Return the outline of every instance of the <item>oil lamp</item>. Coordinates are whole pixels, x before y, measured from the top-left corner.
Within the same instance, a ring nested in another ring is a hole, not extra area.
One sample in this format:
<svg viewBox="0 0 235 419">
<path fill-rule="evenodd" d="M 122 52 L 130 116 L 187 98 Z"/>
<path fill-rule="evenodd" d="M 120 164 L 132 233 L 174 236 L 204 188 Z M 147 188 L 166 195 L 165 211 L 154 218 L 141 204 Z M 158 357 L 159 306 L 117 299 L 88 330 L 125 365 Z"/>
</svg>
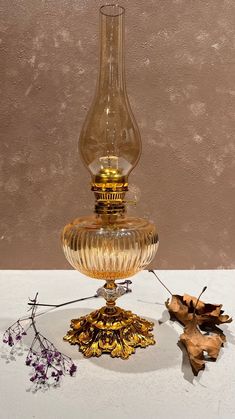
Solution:
<svg viewBox="0 0 235 419">
<path fill-rule="evenodd" d="M 158 237 L 155 225 L 146 219 L 127 216 L 125 196 L 128 186 L 128 176 L 137 163 L 141 152 L 141 141 L 138 128 L 131 110 L 126 90 L 124 63 L 124 21 L 125 9 L 117 5 L 105 5 L 100 8 L 100 65 L 96 93 L 80 134 L 79 147 L 81 157 L 91 175 L 91 188 L 95 196 L 95 209 L 93 215 L 80 217 L 65 226 L 62 235 L 62 243 L 65 256 L 73 267 L 89 277 L 105 280 L 105 285 L 97 291 L 107 301 L 105 306 L 87 315 L 71 321 L 71 328 L 63 339 L 73 344 L 78 344 L 85 357 L 99 356 L 103 353 L 109 353 L 113 357 L 127 358 L 134 352 L 136 347 L 145 347 L 155 343 L 152 332 L 153 324 L 131 312 L 116 306 L 115 300 L 125 293 L 125 287 L 115 284 L 116 280 L 132 276 L 147 266 L 155 256 L 158 246 Z"/>
</svg>

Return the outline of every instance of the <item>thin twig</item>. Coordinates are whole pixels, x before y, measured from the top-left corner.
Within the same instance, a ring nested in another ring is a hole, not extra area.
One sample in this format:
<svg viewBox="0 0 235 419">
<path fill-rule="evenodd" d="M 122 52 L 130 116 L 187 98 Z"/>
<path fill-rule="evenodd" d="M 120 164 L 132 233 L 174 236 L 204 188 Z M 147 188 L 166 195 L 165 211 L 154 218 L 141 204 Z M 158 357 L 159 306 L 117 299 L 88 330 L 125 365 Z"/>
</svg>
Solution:
<svg viewBox="0 0 235 419">
<path fill-rule="evenodd" d="M 149 272 L 153 273 L 157 279 L 165 289 L 169 292 L 172 297 L 173 295 L 172 293 L 167 286 L 162 282 L 158 276 L 153 270 L 149 270 Z"/>
<path fill-rule="evenodd" d="M 97 293 L 91 296 L 85 297 L 78 299 L 74 300 L 59 304 L 50 304 L 36 303 L 35 300 L 38 297 L 36 296 L 34 300 L 29 300 L 31 301 L 27 304 L 30 306 L 40 306 L 47 307 L 58 308 L 67 305 L 82 301 L 83 301 L 99 297 Z M 131 291 L 129 287 L 130 284 L 132 284 L 132 281 L 130 280 L 126 280 L 122 282 L 117 283 L 119 284 L 117 285 L 125 285 L 126 290 L 126 294 L 127 293 Z"/>
<path fill-rule="evenodd" d="M 78 299 L 63 303 L 59 304 L 47 304 L 37 303 L 29 302 L 28 305 L 31 306 L 38 306 L 51 307 L 58 308 L 67 305 L 72 304 L 77 302 L 86 300 L 96 298 L 98 297 L 96 293 L 95 295 L 91 296 L 85 297 Z"/>
<path fill-rule="evenodd" d="M 38 292 L 37 292 L 34 299 L 32 300 L 30 300 L 32 305 L 31 311 L 31 315 L 30 317 L 31 321 L 31 325 L 33 329 L 35 334 L 35 338 L 37 338 L 41 346 L 45 349 L 45 347 L 42 339 L 41 338 L 41 334 L 38 332 L 35 319 L 36 315 L 37 307 L 37 302 Z"/>
</svg>

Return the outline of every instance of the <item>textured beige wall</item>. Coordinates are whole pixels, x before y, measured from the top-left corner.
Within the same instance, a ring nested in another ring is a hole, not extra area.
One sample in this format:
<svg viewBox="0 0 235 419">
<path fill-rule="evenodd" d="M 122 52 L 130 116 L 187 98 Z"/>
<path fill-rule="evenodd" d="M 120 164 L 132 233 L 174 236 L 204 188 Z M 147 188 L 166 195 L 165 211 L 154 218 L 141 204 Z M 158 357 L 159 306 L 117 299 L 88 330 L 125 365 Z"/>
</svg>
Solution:
<svg viewBox="0 0 235 419">
<path fill-rule="evenodd" d="M 234 213 L 235 195 L 235 4 L 234 0 L 152 0 L 131 0 L 120 3 L 126 7 L 126 62 L 127 84 L 131 104 L 142 134 L 143 148 L 142 159 L 130 178 L 132 189 L 140 199 L 137 208 L 139 214 L 151 217 L 158 225 L 160 237 L 159 253 L 152 267 L 159 268 L 235 268 L 235 220 Z M 98 1 L 60 0 L 2 0 L 0 30 L 1 68 L 1 165 L 0 268 L 68 268 L 60 247 L 59 237 L 62 226 L 76 216 L 90 213 L 94 198 L 89 190 L 89 174 L 79 160 L 77 152 L 77 139 L 94 91 L 97 72 L 98 46 L 98 7 L 103 3 Z"/>
</svg>

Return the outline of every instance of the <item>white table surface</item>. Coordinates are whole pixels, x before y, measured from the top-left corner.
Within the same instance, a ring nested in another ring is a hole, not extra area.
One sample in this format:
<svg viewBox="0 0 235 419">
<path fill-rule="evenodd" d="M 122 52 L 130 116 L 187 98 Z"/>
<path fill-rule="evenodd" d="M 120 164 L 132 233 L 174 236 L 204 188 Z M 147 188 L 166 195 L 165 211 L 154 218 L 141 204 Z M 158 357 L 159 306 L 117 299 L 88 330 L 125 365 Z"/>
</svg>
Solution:
<svg viewBox="0 0 235 419">
<path fill-rule="evenodd" d="M 157 344 L 145 349 L 138 349 L 128 360 L 112 359 L 108 354 L 97 358 L 85 359 L 79 351 L 61 339 L 68 329 L 70 320 L 101 306 L 104 301 L 100 298 L 86 301 L 52 311 L 38 318 L 37 324 L 40 331 L 62 351 L 73 358 L 78 367 L 76 377 L 64 377 L 59 388 L 33 394 L 27 390 L 30 386 L 29 377 L 30 367 L 24 366 L 24 357 L 19 357 L 7 364 L 4 355 L 7 346 L 1 343 L 0 373 L 0 419 L 100 419 L 132 418 L 159 419 L 177 418 L 184 419 L 213 418 L 230 419 L 235 418 L 235 322 L 223 326 L 228 341 L 222 351 L 216 363 L 207 362 L 205 371 L 194 377 L 187 360 L 182 361 L 183 357 L 181 350 L 177 345 L 178 337 L 182 330 L 179 325 L 168 320 L 169 316 L 165 309 L 164 302 L 168 297 L 166 290 L 157 282 L 152 274 L 145 271 L 133 277 L 132 292 L 120 298 L 118 302 L 121 307 L 129 309 L 141 316 L 154 320 Z M 26 313 L 28 298 L 39 292 L 39 301 L 46 303 L 59 303 L 94 294 L 103 281 L 89 279 L 75 271 L 0 271 L 0 329 L 1 333 L 12 323 Z M 197 296 L 205 285 L 209 286 L 203 297 L 204 301 L 223 304 L 225 313 L 235 317 L 234 292 L 235 270 L 221 271 L 156 271 L 172 292 L 180 294 L 187 293 Z M 163 318 L 164 322 L 160 326 L 158 321 Z"/>
</svg>

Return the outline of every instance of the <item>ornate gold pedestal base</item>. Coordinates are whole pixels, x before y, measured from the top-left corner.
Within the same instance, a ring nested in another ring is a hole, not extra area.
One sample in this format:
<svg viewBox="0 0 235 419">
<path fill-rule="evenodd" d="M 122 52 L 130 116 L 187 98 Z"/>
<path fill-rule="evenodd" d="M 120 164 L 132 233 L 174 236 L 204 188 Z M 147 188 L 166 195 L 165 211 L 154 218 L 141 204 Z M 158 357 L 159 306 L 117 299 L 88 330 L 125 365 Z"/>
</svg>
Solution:
<svg viewBox="0 0 235 419">
<path fill-rule="evenodd" d="M 120 357 L 126 359 L 135 352 L 135 347 L 145 347 L 156 344 L 152 333 L 149 332 L 153 330 L 153 323 L 141 318 L 129 311 L 124 310 L 118 307 L 110 308 L 106 306 L 87 315 L 71 321 L 71 328 L 63 339 L 73 344 L 78 344 L 81 352 L 87 357 L 95 356 L 99 357 L 103 353 L 109 353 L 113 357 Z"/>
</svg>

